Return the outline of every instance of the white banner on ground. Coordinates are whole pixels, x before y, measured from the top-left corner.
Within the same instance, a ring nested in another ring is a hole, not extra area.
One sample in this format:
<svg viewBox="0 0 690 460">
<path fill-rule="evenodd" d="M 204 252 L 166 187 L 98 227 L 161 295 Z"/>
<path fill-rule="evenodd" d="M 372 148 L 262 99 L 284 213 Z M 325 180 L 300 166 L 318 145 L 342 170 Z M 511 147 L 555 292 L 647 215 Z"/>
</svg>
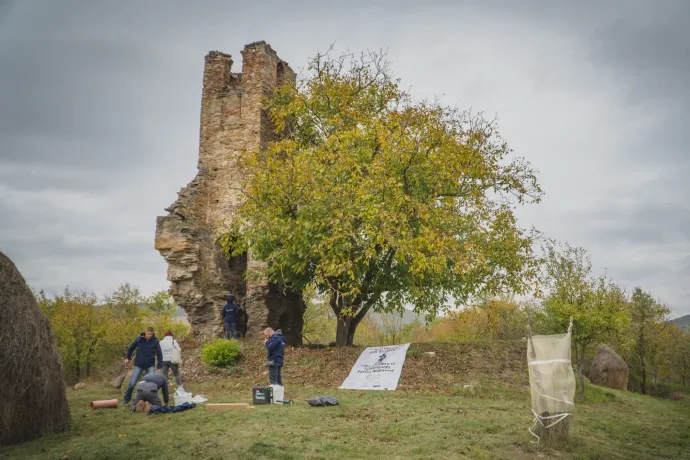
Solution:
<svg viewBox="0 0 690 460">
<path fill-rule="evenodd" d="M 358 359 L 352 368 L 348 376 L 339 389 L 365 390 L 396 390 L 402 369 L 410 343 L 400 345 L 366 348 L 360 355 Z"/>
</svg>

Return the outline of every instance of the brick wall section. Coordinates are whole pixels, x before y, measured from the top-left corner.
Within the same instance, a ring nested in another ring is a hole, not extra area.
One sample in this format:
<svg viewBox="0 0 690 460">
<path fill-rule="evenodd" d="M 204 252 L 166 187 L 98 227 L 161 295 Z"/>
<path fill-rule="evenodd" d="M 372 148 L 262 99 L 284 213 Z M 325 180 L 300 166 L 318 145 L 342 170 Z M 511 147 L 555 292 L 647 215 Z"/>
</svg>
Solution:
<svg viewBox="0 0 690 460">
<path fill-rule="evenodd" d="M 246 45 L 242 52 L 243 70 L 241 74 L 231 72 L 233 61 L 230 55 L 213 51 L 206 56 L 202 92 L 198 174 L 179 194 L 177 200 L 166 210 L 170 214 L 157 218 L 155 246 L 168 263 L 168 277 L 174 299 L 186 312 L 194 333 L 204 338 L 222 335 L 223 327 L 219 312 L 229 294 L 244 302 L 249 316 L 249 337 L 258 339 L 265 327 L 282 328 L 289 344 L 301 344 L 304 304 L 301 297 L 268 282 L 265 276 L 244 278 L 245 269 L 261 275 L 265 265 L 248 254 L 227 260 L 215 239 L 225 219 L 232 216 L 242 197 L 232 186 L 238 182 L 236 159 L 244 149 L 252 151 L 266 147 L 274 137 L 270 121 L 261 107 L 261 97 L 269 96 L 278 84 L 295 80 L 295 74 L 265 41 Z"/>
</svg>

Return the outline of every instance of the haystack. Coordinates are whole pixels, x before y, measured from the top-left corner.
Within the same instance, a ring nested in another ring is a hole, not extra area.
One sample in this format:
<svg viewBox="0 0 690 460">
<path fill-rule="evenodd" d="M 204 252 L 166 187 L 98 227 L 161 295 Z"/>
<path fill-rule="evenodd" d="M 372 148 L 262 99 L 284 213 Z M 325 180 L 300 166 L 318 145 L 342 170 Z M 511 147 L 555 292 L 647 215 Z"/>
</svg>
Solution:
<svg viewBox="0 0 690 460">
<path fill-rule="evenodd" d="M 626 390 L 628 385 L 629 371 L 629 367 L 621 357 L 610 347 L 603 344 L 597 346 L 594 360 L 590 369 L 590 381 L 594 384 L 620 390 Z"/>
<path fill-rule="evenodd" d="M 48 434 L 61 432 L 69 428 L 70 416 L 60 358 L 50 325 L 24 279 L 10 259 L 0 252 L 0 392 L 2 399 L 0 403 L 0 446 L 19 443 Z"/>
</svg>

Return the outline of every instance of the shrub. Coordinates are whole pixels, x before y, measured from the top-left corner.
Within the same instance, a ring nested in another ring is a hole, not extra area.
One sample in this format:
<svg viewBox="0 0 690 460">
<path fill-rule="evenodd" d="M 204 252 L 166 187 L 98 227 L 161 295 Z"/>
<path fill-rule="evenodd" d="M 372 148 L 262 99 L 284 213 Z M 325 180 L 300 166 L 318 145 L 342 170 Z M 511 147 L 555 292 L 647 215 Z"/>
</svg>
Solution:
<svg viewBox="0 0 690 460">
<path fill-rule="evenodd" d="M 670 398 L 671 394 L 671 388 L 669 385 L 662 383 L 652 383 L 647 385 L 646 391 L 648 395 L 660 398 Z"/>
<path fill-rule="evenodd" d="M 239 342 L 233 339 L 228 340 L 216 338 L 202 347 L 202 359 L 206 364 L 218 367 L 226 368 L 234 364 L 240 356 L 241 351 Z"/>
<path fill-rule="evenodd" d="M 190 329 L 186 324 L 176 321 L 175 321 L 173 317 L 163 315 L 149 316 L 145 322 L 149 326 L 153 327 L 158 338 L 162 340 L 166 331 L 171 331 L 177 341 L 181 340 L 189 333 Z"/>
</svg>

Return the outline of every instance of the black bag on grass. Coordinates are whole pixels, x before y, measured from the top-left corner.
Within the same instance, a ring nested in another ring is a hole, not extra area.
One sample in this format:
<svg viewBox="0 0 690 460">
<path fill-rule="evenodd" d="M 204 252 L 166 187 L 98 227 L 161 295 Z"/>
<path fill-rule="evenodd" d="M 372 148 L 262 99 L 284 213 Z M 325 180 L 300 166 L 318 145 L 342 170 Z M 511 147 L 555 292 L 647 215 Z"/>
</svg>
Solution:
<svg viewBox="0 0 690 460">
<path fill-rule="evenodd" d="M 309 406 L 319 407 L 340 405 L 335 397 L 327 396 L 316 396 L 311 398 L 308 402 Z"/>
</svg>

